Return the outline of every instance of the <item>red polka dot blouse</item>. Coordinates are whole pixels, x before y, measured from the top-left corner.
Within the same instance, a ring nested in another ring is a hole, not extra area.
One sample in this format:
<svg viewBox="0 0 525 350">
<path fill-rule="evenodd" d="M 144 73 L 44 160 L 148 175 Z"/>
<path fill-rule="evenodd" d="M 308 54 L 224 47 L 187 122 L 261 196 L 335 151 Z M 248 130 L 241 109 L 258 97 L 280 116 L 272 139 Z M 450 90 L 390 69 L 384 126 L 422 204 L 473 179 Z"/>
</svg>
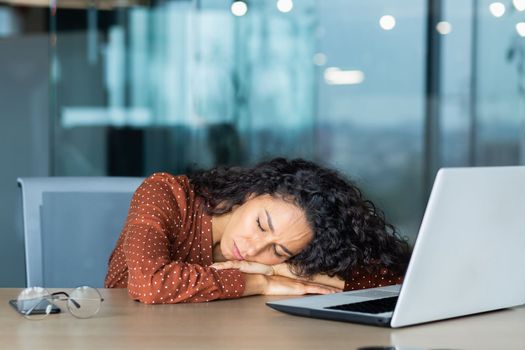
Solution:
<svg viewBox="0 0 525 350">
<path fill-rule="evenodd" d="M 240 297 L 244 291 L 245 279 L 243 273 L 236 270 L 216 270 L 209 267 L 212 263 L 212 246 L 211 217 L 204 212 L 205 203 L 202 198 L 195 195 L 186 176 L 174 176 L 164 173 L 157 173 L 146 179 L 134 193 L 124 227 L 109 261 L 109 266 L 105 281 L 105 288 L 128 288 L 128 293 L 132 298 L 148 304 L 161 303 L 197 302 Z"/>
<path fill-rule="evenodd" d="M 403 282 L 403 276 L 397 275 L 385 268 L 383 268 L 377 273 L 373 274 L 369 273 L 363 268 L 359 268 L 357 269 L 353 269 L 349 277 L 345 280 L 344 291 L 356 290 L 360 289 L 373 288 L 391 285 L 400 284 Z"/>
</svg>

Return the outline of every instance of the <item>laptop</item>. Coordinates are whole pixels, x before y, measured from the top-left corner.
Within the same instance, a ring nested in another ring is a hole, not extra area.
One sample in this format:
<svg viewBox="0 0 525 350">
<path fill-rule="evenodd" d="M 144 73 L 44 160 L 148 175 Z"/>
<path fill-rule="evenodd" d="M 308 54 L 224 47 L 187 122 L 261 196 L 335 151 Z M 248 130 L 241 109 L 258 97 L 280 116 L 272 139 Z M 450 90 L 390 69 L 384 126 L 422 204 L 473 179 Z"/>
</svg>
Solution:
<svg viewBox="0 0 525 350">
<path fill-rule="evenodd" d="M 479 313 L 525 304 L 525 166 L 506 167 L 442 168 L 437 174 L 414 247 L 403 284 L 391 286 L 267 302 L 268 307 L 294 315 L 391 327 L 395 328 Z"/>
</svg>

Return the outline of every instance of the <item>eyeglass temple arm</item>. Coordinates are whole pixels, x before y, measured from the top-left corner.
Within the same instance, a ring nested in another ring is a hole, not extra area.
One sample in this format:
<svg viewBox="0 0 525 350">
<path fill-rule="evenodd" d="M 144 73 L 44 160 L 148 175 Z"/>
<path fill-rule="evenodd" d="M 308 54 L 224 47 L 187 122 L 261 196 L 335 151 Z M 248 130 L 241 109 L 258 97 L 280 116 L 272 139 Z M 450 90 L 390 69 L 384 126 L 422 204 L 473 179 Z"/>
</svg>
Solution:
<svg viewBox="0 0 525 350">
<path fill-rule="evenodd" d="M 24 312 L 25 315 L 29 315 L 32 314 L 33 310 L 39 305 L 43 301 L 47 299 L 44 298 L 40 298 L 39 302 L 35 304 L 30 308 Z M 31 300 L 30 298 L 29 300 Z"/>
</svg>

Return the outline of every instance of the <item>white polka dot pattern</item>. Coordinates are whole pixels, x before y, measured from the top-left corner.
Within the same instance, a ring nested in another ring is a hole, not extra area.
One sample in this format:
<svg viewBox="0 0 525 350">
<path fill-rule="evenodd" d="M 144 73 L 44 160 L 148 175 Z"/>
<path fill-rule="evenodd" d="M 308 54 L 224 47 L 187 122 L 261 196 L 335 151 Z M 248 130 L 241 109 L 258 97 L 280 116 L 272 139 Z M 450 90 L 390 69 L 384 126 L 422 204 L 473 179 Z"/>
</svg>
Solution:
<svg viewBox="0 0 525 350">
<path fill-rule="evenodd" d="M 105 288 L 128 288 L 128 293 L 132 298 L 148 304 L 162 303 L 201 302 L 213 300 L 240 297 L 244 291 L 245 279 L 244 274 L 236 270 L 216 270 L 209 267 L 212 263 L 212 246 L 211 217 L 204 212 L 205 200 L 195 195 L 186 176 L 175 176 L 164 173 L 156 173 L 145 180 L 137 190 L 133 196 L 125 225 L 109 261 L 109 267 L 105 282 Z"/>
<path fill-rule="evenodd" d="M 398 276 L 387 269 L 383 268 L 377 273 L 371 273 L 367 272 L 365 268 L 361 267 L 362 268 L 353 268 L 351 275 L 345 282 L 344 291 L 357 290 L 362 289 L 373 288 L 397 284 L 401 284 L 403 280 L 403 276 Z"/>
</svg>

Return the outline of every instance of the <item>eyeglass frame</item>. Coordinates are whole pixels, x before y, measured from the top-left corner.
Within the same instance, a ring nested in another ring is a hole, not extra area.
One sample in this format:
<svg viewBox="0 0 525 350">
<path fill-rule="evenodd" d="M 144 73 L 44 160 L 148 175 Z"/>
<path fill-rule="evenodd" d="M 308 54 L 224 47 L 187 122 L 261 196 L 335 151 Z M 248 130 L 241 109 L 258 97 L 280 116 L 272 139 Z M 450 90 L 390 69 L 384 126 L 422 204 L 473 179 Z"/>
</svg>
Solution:
<svg viewBox="0 0 525 350">
<path fill-rule="evenodd" d="M 56 292 L 50 293 L 44 295 L 39 298 L 42 300 L 48 300 L 49 304 L 58 308 L 58 306 L 53 303 L 54 300 L 61 301 L 71 301 L 75 307 L 80 308 L 81 306 L 75 299 L 71 298 L 67 292 L 63 291 Z M 99 306 L 96 312 L 89 316 L 85 317 L 79 317 L 68 308 L 69 313 L 75 317 L 81 319 L 94 317 L 99 312 L 101 303 L 105 301 L 98 289 L 94 287 L 85 286 L 81 286 L 73 289 L 74 291 L 81 288 L 88 288 L 92 289 L 97 292 L 100 297 L 99 302 Z M 20 313 L 26 318 L 31 315 L 33 310 L 42 302 L 40 301 L 24 312 L 17 307 Z M 33 287 L 29 287 L 24 289 L 19 293 L 19 297 L 26 290 L 36 288 L 41 288 L 47 292 L 47 288 L 35 286 Z M 40 319 L 42 319 L 48 316 L 52 312 L 45 312 L 45 316 Z M 66 297 L 64 298 L 59 298 L 60 294 Z"/>
</svg>

